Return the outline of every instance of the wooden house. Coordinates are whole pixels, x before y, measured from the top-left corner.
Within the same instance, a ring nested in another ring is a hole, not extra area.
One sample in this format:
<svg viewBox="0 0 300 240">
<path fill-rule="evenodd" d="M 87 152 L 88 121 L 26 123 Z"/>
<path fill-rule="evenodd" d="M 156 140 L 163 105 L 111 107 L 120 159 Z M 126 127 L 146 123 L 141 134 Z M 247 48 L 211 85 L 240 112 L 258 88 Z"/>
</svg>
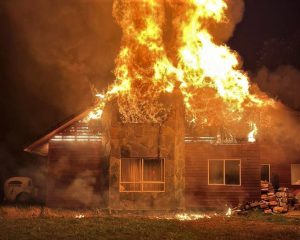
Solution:
<svg viewBox="0 0 300 240">
<path fill-rule="evenodd" d="M 296 189 L 300 187 L 300 158 L 289 159 L 284 155 L 282 147 L 254 142 L 240 141 L 233 143 L 216 143 L 213 139 L 187 136 L 185 131 L 184 108 L 179 99 L 166 121 L 162 124 L 134 123 L 121 123 L 117 109 L 111 105 L 107 106 L 100 121 L 87 122 L 83 120 L 88 114 L 89 110 L 66 122 L 25 149 L 26 151 L 47 157 L 48 175 L 46 205 L 57 207 L 90 207 L 94 206 L 118 210 L 170 210 L 190 208 L 221 207 L 225 205 L 235 205 L 246 201 L 259 200 L 261 193 L 260 184 L 261 180 L 275 181 L 280 186 Z"/>
</svg>

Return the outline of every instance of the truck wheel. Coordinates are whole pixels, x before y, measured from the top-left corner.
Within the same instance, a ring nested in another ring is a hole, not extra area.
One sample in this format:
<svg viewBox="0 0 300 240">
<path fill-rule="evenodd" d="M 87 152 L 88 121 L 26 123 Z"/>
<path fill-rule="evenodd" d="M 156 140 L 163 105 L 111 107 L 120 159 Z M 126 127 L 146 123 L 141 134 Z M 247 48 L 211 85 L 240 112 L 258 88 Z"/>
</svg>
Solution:
<svg viewBox="0 0 300 240">
<path fill-rule="evenodd" d="M 28 193 L 24 192 L 22 193 L 21 193 L 17 196 L 16 201 L 18 203 L 23 203 L 21 204 L 28 203 L 29 203 L 30 199 L 30 195 Z"/>
</svg>

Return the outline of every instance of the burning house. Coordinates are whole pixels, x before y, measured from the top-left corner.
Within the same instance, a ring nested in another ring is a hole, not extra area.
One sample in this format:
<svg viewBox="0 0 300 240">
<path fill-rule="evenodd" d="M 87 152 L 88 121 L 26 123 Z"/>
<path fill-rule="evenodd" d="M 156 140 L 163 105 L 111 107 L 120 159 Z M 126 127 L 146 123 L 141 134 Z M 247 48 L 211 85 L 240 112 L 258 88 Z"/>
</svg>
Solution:
<svg viewBox="0 0 300 240">
<path fill-rule="evenodd" d="M 244 140 L 237 142 L 217 142 L 218 138 L 187 136 L 183 102 L 179 95 L 173 109 L 163 124 L 153 123 L 122 123 L 116 104 L 110 103 L 104 110 L 101 121 L 94 121 L 86 122 L 85 118 L 89 111 L 79 115 L 59 127 L 34 143 L 25 150 L 27 151 L 48 157 L 47 206 L 102 206 L 114 209 L 182 209 L 186 207 L 211 207 L 221 203 L 229 203 L 236 204 L 245 200 L 254 200 L 260 196 L 260 162 L 259 147 L 257 143 L 250 143 Z M 86 188 L 91 188 L 92 192 L 85 194 Z"/>
<path fill-rule="evenodd" d="M 270 118 L 267 113 L 269 109 L 275 108 L 276 103 L 261 92 L 256 86 L 250 85 L 247 74 L 242 70 L 238 55 L 227 47 L 214 33 L 219 31 L 227 24 L 231 24 L 230 6 L 235 3 L 223 0 L 208 1 L 204 0 L 176 1 L 168 1 L 170 11 L 176 12 L 173 17 L 171 29 L 175 38 L 172 48 L 168 49 L 164 41 L 165 2 L 160 0 L 142 1 L 138 2 L 117 0 L 114 5 L 113 14 L 123 31 L 123 35 L 120 52 L 116 60 L 116 80 L 105 92 L 96 93 L 97 102 L 94 107 L 64 123 L 25 149 L 29 152 L 48 157 L 48 176 L 46 205 L 51 206 L 96 206 L 119 210 L 163 210 L 222 206 L 260 199 L 261 195 L 261 180 L 276 181 L 275 185 L 293 188 L 299 186 L 300 170 L 300 160 L 281 159 L 280 149 L 259 140 L 257 132 L 267 128 Z"/>
</svg>

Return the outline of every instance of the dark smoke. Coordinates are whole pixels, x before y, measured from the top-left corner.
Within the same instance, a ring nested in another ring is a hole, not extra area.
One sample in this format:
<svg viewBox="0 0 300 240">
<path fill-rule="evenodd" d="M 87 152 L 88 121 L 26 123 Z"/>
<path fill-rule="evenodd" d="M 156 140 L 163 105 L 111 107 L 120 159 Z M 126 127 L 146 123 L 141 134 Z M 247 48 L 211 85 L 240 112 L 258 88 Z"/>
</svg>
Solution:
<svg viewBox="0 0 300 240">
<path fill-rule="evenodd" d="M 279 99 L 285 104 L 296 110 L 300 110 L 300 71 L 292 66 L 280 66 L 274 71 L 270 71 L 265 67 L 261 68 L 258 72 L 255 81 L 259 84 L 260 88 L 274 98 Z"/>
<path fill-rule="evenodd" d="M 97 178 L 92 171 L 86 170 L 76 176 L 76 177 L 68 187 L 64 190 L 62 194 L 68 199 L 71 199 L 85 206 L 99 206 L 102 200 L 103 201 L 102 197 L 103 193 L 95 192 L 95 187 L 98 183 Z"/>
<path fill-rule="evenodd" d="M 214 37 L 214 40 L 219 43 L 223 43 L 228 41 L 233 35 L 237 24 L 242 20 L 244 12 L 244 0 L 226 0 L 227 8 L 225 11 L 225 14 L 227 19 L 223 22 L 215 24 L 213 24 L 208 28 L 211 33 Z"/>
<path fill-rule="evenodd" d="M 1 125 L 0 132 L 0 193 L 5 179 L 9 177 L 21 174 L 28 175 L 37 174 L 36 178 L 40 179 L 39 172 L 43 172 L 43 166 L 46 160 L 23 152 L 24 147 L 28 145 L 54 127 L 60 122 L 74 114 L 86 109 L 93 103 L 93 97 L 90 90 L 90 82 L 98 88 L 105 88 L 113 79 L 114 60 L 119 48 L 120 32 L 112 17 L 112 1 L 100 0 L 92 0 L 88 1 L 80 0 L 68 0 L 64 1 L 56 0 L 30 0 L 26 1 L 10 0 L 8 1 L 0 1 L 0 91 Z M 35 172 L 32 166 L 37 167 Z"/>
<path fill-rule="evenodd" d="M 84 81 L 88 80 L 94 82 L 103 87 L 107 85 L 108 81 L 112 81 L 112 71 L 115 57 L 119 47 L 119 30 L 112 18 L 112 1 L 108 0 L 100 1 L 93 0 L 89 1 L 80 0 L 74 1 L 45 0 L 37 1 L 33 0 L 25 1 L 10 0 L 5 4 L 8 12 L 21 35 L 25 38 L 31 53 L 37 61 L 43 64 L 56 66 L 60 68 L 69 80 L 73 82 L 77 80 Z"/>
</svg>

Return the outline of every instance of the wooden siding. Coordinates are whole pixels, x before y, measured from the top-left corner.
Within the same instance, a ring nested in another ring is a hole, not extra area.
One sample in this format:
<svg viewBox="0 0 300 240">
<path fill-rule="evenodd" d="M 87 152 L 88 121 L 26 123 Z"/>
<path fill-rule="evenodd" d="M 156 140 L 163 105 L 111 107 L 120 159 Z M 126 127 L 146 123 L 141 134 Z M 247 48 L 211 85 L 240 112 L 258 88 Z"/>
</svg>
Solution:
<svg viewBox="0 0 300 240">
<path fill-rule="evenodd" d="M 260 171 L 259 148 L 257 144 L 246 144 L 224 145 L 215 145 L 203 143 L 189 143 L 185 145 L 186 163 L 185 181 L 186 181 L 186 208 L 213 207 L 224 207 L 225 204 L 230 204 L 235 205 L 247 201 L 260 199 Z M 241 159 L 241 186 L 224 186 L 208 185 L 208 159 Z"/>
<path fill-rule="evenodd" d="M 261 164 L 270 164 L 270 175 L 271 181 L 275 186 L 278 178 L 279 186 L 283 187 L 287 187 L 291 189 L 300 189 L 300 185 L 291 185 L 291 164 L 300 164 L 300 150 L 297 152 L 289 148 L 289 146 L 277 145 L 265 144 L 261 144 Z"/>
<path fill-rule="evenodd" d="M 48 168 L 47 197 L 46 202 L 47 206 L 62 207 L 82 207 L 95 205 L 98 206 L 107 204 L 108 176 L 107 177 L 108 167 L 108 161 L 103 156 L 102 146 L 101 142 L 80 142 L 50 141 L 49 147 Z"/>
</svg>

